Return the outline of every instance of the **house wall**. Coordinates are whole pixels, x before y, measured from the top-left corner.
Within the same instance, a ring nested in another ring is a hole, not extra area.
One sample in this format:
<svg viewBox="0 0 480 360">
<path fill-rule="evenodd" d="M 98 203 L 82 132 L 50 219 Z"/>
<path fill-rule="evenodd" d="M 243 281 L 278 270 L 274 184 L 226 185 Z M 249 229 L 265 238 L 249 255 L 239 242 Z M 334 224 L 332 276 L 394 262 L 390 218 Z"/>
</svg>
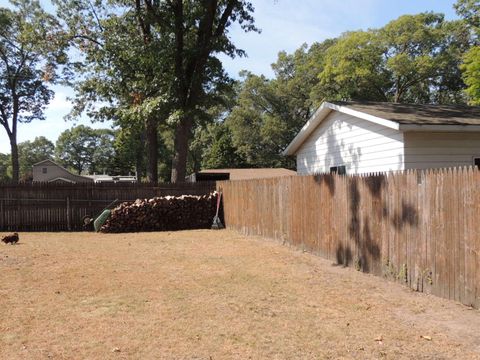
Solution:
<svg viewBox="0 0 480 360">
<path fill-rule="evenodd" d="M 403 170 L 403 134 L 399 131 L 345 114 L 333 110 L 302 145 L 297 152 L 297 173 L 301 175 L 328 172 L 332 166 L 346 165 L 347 174 L 352 174 L 398 170 Z"/>
<path fill-rule="evenodd" d="M 480 157 L 480 133 L 462 132 L 463 133 L 447 132 L 439 132 L 435 133 L 425 132 L 404 132 L 405 154 L 405 169 L 412 169 L 441 168 L 447 167 L 462 166 L 473 166 L 473 158 Z"/>
<path fill-rule="evenodd" d="M 88 178 L 72 174 L 66 170 L 52 162 L 45 162 L 33 166 L 33 181 L 40 182 L 48 182 L 59 177 L 67 179 L 74 182 L 93 182 L 93 180 Z M 42 173 L 44 168 L 47 168 L 46 173 Z"/>
</svg>

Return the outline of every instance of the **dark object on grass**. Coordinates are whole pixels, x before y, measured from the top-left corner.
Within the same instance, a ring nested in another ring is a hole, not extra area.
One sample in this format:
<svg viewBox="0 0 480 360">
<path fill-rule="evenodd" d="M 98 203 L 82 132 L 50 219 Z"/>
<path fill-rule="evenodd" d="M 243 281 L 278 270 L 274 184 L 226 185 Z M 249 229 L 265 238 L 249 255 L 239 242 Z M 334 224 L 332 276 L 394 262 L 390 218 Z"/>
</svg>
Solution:
<svg viewBox="0 0 480 360">
<path fill-rule="evenodd" d="M 118 201 L 118 199 L 115 199 L 96 216 L 86 215 L 81 219 L 82 223 L 82 227 L 84 231 L 94 231 L 94 230 L 98 232 L 105 221 L 108 217 L 108 216 L 101 219 L 99 219 L 111 206 L 115 205 Z M 97 221 L 97 225 L 93 224 Z"/>
<path fill-rule="evenodd" d="M 14 234 L 3 237 L 1 241 L 5 243 L 6 244 L 10 243 L 11 245 L 16 244 L 19 240 L 19 238 L 18 233 L 14 233 Z"/>
<path fill-rule="evenodd" d="M 216 214 L 213 220 L 213 223 L 211 228 L 215 230 L 223 229 L 224 227 L 224 226 L 221 221 L 219 215 L 219 211 L 221 202 L 222 192 L 218 193 L 217 199 Z"/>
</svg>

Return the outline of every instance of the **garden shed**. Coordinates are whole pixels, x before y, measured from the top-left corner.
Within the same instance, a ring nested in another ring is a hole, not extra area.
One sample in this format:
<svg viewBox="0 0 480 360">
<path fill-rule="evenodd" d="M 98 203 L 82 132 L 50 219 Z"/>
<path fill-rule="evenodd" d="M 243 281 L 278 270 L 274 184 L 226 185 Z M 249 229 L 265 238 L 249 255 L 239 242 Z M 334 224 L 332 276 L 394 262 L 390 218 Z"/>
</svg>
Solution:
<svg viewBox="0 0 480 360">
<path fill-rule="evenodd" d="M 433 105 L 421 105 L 371 102 L 324 102 L 307 122 L 285 150 L 283 155 L 296 155 L 297 174 L 308 174 L 333 172 L 353 174 L 417 169 L 440 168 L 462 166 L 480 166 L 480 107 Z"/>
</svg>

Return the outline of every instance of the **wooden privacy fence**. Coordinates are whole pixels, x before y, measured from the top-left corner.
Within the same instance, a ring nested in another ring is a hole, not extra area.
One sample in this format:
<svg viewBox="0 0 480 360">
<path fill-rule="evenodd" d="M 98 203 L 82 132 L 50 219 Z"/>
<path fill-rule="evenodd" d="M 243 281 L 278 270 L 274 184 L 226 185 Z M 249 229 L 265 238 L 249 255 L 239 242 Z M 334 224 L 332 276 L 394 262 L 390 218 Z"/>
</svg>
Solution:
<svg viewBox="0 0 480 360">
<path fill-rule="evenodd" d="M 414 289 L 457 301 L 480 308 L 480 232 L 477 227 L 480 216 L 480 172 L 473 169 L 447 169 L 422 172 L 409 171 L 402 173 L 359 176 L 326 175 L 287 177 L 257 180 L 217 182 L 217 189 L 223 191 L 225 220 L 227 227 L 241 231 L 245 234 L 256 235 L 277 239 L 318 254 L 337 263 L 404 283 Z"/>
<path fill-rule="evenodd" d="M 215 190 L 215 182 L 200 182 L 196 183 L 174 184 L 161 184 L 155 185 L 142 183 L 138 184 L 63 184 L 41 183 L 19 184 L 0 184 L 0 231 L 75 231 L 82 230 L 82 218 L 87 215 L 95 216 L 104 208 L 117 198 L 120 202 L 159 196 L 202 195 L 207 194 Z"/>
</svg>

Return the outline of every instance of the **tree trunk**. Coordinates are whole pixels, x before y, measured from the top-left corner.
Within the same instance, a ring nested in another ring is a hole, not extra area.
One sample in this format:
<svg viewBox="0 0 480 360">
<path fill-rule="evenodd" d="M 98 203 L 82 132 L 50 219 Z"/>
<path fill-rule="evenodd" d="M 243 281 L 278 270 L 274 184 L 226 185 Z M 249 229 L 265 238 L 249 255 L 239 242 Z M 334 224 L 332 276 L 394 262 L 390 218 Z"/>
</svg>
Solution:
<svg viewBox="0 0 480 360">
<path fill-rule="evenodd" d="M 143 160 L 143 154 L 142 152 L 138 152 L 136 155 L 135 162 L 135 172 L 137 179 L 138 182 L 140 182 L 144 175 Z"/>
<path fill-rule="evenodd" d="M 19 182 L 19 168 L 18 149 L 17 142 L 15 133 L 10 136 L 11 153 L 12 173 L 12 180 L 15 184 Z"/>
<path fill-rule="evenodd" d="M 191 121 L 187 119 L 182 119 L 178 124 L 175 130 L 174 151 L 174 155 L 172 163 L 172 167 L 171 180 L 172 183 L 181 183 L 186 181 L 186 170 L 188 150 L 188 144 L 190 137 L 190 133 L 192 125 Z"/>
<path fill-rule="evenodd" d="M 396 87 L 395 91 L 394 100 L 395 103 L 400 103 L 401 91 L 400 87 L 401 87 L 400 83 L 400 79 L 398 77 L 396 80 Z"/>
<path fill-rule="evenodd" d="M 147 162 L 147 181 L 151 182 L 155 184 L 158 183 L 158 139 L 156 121 L 150 119 L 146 121 L 146 140 Z"/>
<path fill-rule="evenodd" d="M 146 169 L 145 168 L 145 161 L 144 163 L 145 157 L 145 132 L 147 131 L 143 131 L 141 132 L 140 133 L 140 146 L 136 147 L 135 164 L 135 171 L 137 179 L 138 183 L 139 182 L 144 178 Z"/>
</svg>

